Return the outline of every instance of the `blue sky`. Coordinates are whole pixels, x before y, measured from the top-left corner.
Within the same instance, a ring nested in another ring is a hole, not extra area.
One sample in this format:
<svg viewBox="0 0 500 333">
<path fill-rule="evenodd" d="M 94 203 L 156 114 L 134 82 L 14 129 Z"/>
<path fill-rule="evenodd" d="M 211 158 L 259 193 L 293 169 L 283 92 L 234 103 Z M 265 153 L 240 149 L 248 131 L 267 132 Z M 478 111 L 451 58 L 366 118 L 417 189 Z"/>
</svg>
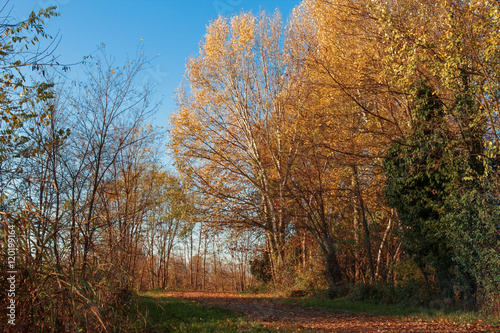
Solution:
<svg viewBox="0 0 500 333">
<path fill-rule="evenodd" d="M 255 15 L 262 9 L 273 13 L 277 8 L 285 19 L 294 7 L 299 4 L 301 0 L 87 0 L 10 0 L 7 7 L 12 9 L 11 14 L 19 19 L 23 19 L 33 10 L 37 12 L 40 8 L 56 5 L 61 16 L 47 20 L 46 29 L 52 35 L 60 35 L 60 42 L 55 53 L 60 63 L 73 63 L 82 60 L 83 56 L 90 54 L 103 42 L 106 46 L 107 53 L 116 57 L 117 65 L 125 61 L 127 57 L 134 57 L 139 46 L 151 57 L 155 57 L 150 67 L 146 68 L 139 80 L 152 80 L 159 85 L 153 99 L 158 100 L 162 99 L 162 104 L 156 116 L 156 123 L 167 129 L 170 116 L 176 106 L 173 100 L 174 91 L 181 81 L 185 70 L 185 64 L 188 57 L 197 55 L 199 48 L 199 43 L 205 34 L 206 26 L 220 14 L 226 16 L 243 11 L 252 11 Z M 72 68 L 72 73 L 79 70 Z M 1 4 L 7 0 L 0 0 Z"/>
</svg>

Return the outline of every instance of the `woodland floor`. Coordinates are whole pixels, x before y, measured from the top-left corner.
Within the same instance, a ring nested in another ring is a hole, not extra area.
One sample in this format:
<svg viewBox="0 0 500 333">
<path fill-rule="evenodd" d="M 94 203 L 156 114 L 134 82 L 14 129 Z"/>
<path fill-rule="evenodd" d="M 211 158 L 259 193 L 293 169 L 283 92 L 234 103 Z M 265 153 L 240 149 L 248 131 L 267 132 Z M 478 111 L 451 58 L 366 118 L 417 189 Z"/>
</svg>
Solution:
<svg viewBox="0 0 500 333">
<path fill-rule="evenodd" d="M 168 292 L 165 296 L 187 299 L 211 306 L 218 307 L 237 312 L 247 317 L 258 321 L 265 326 L 274 329 L 297 332 L 303 331 L 324 332 L 415 332 L 423 333 L 438 332 L 454 333 L 465 332 L 499 332 L 495 328 L 485 325 L 459 325 L 453 322 L 437 321 L 412 317 L 399 318 L 393 317 L 374 316 L 361 314 L 349 314 L 333 310 L 303 307 L 305 306 L 284 304 L 277 299 L 258 295 L 244 295 L 227 292 L 207 292 L 185 291 Z"/>
</svg>

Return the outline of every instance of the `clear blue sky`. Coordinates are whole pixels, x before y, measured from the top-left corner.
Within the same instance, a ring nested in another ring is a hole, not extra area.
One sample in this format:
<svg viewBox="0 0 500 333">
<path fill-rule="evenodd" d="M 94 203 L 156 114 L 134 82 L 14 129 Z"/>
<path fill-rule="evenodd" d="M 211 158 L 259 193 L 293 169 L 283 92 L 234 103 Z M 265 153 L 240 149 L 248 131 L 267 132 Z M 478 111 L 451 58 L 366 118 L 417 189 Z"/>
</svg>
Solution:
<svg viewBox="0 0 500 333">
<path fill-rule="evenodd" d="M 71 63 L 81 61 L 82 57 L 91 53 L 103 42 L 106 46 L 106 52 L 116 57 L 118 64 L 125 61 L 128 56 L 133 58 L 139 45 L 143 47 L 144 52 L 152 57 L 158 55 L 149 68 L 144 71 L 139 81 L 152 80 L 158 82 L 158 90 L 153 99 L 164 101 L 155 117 L 156 123 L 166 128 L 168 127 L 170 115 L 176 106 L 173 100 L 174 91 L 181 81 L 185 70 L 186 59 L 197 54 L 199 50 L 199 43 L 203 38 L 207 24 L 220 15 L 228 16 L 243 11 L 252 11 L 255 15 L 262 9 L 273 13 L 277 8 L 285 19 L 294 7 L 299 4 L 301 0 L 10 0 L 7 7 L 12 9 L 11 15 L 23 20 L 30 11 L 37 11 L 41 8 L 56 5 L 61 16 L 47 20 L 46 30 L 53 35 L 59 34 L 61 40 L 56 52 L 61 63 Z M 7 0 L 0 0 L 1 5 Z"/>
</svg>

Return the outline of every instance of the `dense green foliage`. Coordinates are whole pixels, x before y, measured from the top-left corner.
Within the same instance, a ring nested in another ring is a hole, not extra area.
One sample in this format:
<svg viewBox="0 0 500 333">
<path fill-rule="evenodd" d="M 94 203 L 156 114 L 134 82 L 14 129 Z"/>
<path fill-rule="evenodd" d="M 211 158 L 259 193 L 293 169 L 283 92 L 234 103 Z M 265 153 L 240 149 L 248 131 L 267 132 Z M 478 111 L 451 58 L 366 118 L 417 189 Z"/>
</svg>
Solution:
<svg viewBox="0 0 500 333">
<path fill-rule="evenodd" d="M 455 150 L 457 170 L 454 182 L 449 186 L 446 207 L 448 213 L 443 222 L 448 226 L 446 233 L 453 247 L 454 261 L 463 272 L 459 278 L 459 282 L 467 288 L 460 296 L 468 303 L 476 301 L 470 298 L 475 297 L 477 290 L 476 281 L 480 288 L 484 289 L 482 293 L 494 298 L 500 291 L 500 221 L 498 195 L 498 158 L 495 151 L 486 142 L 488 138 L 485 122 L 485 116 L 477 103 L 473 100 L 474 92 L 470 83 L 464 77 L 462 88 L 463 92 L 457 96 L 453 109 L 454 114 L 459 125 L 460 133 L 455 144 Z"/>
<path fill-rule="evenodd" d="M 454 167 L 449 149 L 450 139 L 444 124 L 445 120 L 443 106 L 441 102 L 428 87 L 422 86 L 417 88 L 415 105 L 413 111 L 413 133 L 403 142 L 396 142 L 389 151 L 385 166 L 387 188 L 385 194 L 389 205 L 396 208 L 403 227 L 403 240 L 406 250 L 413 256 L 415 261 L 421 268 L 432 267 L 436 271 L 438 280 L 444 297 L 450 297 L 452 292 L 451 275 L 453 253 L 452 246 L 448 241 L 446 235 L 446 227 L 443 223 L 446 212 L 444 207 L 449 185 L 453 179 Z"/>
<path fill-rule="evenodd" d="M 499 265 L 498 205 L 495 199 L 491 176 L 495 174 L 493 160 L 486 158 L 484 139 L 485 135 L 484 122 L 478 106 L 472 98 L 468 82 L 464 78 L 463 93 L 457 95 L 455 102 L 447 116 L 443 104 L 426 85 L 417 87 L 413 112 L 412 132 L 409 137 L 392 145 L 385 163 L 386 183 L 385 193 L 388 204 L 396 209 L 403 226 L 403 241 L 406 249 L 423 271 L 430 276 L 435 272 L 442 299 L 458 299 L 468 306 L 475 307 L 478 283 L 490 293 L 498 289 Z M 450 121 L 459 129 L 452 133 Z"/>
</svg>

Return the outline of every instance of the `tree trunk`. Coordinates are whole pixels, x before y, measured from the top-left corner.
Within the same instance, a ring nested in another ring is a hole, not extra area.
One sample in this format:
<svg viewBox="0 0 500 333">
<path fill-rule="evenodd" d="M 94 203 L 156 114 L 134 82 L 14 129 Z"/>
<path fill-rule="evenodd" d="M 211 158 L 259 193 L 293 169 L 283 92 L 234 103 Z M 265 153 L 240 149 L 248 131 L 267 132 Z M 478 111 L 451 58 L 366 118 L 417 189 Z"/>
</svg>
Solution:
<svg viewBox="0 0 500 333">
<path fill-rule="evenodd" d="M 371 280 L 373 284 L 375 281 L 375 267 L 373 259 L 371 246 L 370 239 L 370 234 L 367 220 L 366 215 L 364 201 L 362 196 L 360 183 L 358 175 L 357 166 L 353 164 L 352 168 L 353 174 L 355 178 L 356 186 L 355 192 L 357 196 L 357 199 L 361 214 L 361 220 L 363 225 L 365 238 L 365 245 L 367 252 L 369 264 Z"/>
<path fill-rule="evenodd" d="M 326 261 L 327 271 L 329 276 L 331 280 L 331 286 L 337 286 L 343 283 L 343 276 L 338 260 L 337 254 L 333 243 L 331 239 L 329 239 L 327 244 Z"/>
</svg>

